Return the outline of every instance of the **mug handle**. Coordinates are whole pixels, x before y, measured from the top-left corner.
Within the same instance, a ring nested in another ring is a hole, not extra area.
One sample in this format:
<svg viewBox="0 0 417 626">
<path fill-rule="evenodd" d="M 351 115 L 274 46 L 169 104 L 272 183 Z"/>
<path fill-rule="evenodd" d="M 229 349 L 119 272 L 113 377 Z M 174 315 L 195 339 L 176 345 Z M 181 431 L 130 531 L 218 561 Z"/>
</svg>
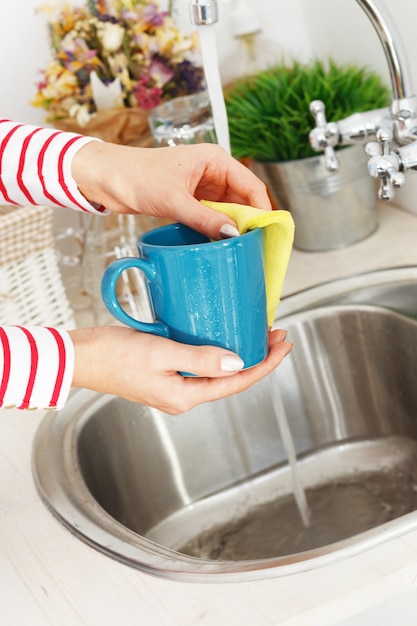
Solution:
<svg viewBox="0 0 417 626">
<path fill-rule="evenodd" d="M 167 326 L 161 322 L 143 322 L 132 317 L 123 309 L 118 300 L 116 290 L 117 282 L 122 272 L 130 268 L 135 268 L 141 270 L 150 283 L 155 277 L 156 272 L 151 262 L 145 259 L 132 257 L 128 257 L 115 260 L 107 266 L 104 272 L 101 285 L 101 292 L 103 301 L 108 311 L 119 321 L 139 331 L 150 333 L 169 338 L 169 330 Z"/>
</svg>

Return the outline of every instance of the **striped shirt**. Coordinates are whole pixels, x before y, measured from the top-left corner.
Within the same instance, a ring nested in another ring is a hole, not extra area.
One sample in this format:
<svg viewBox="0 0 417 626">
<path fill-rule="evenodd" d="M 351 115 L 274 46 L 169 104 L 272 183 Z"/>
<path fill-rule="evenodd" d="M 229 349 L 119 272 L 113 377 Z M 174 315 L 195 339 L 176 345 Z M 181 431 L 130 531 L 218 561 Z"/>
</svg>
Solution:
<svg viewBox="0 0 417 626">
<path fill-rule="evenodd" d="M 0 205 L 47 205 L 55 207 L 65 207 L 92 213 L 102 213 L 104 208 L 90 204 L 79 191 L 71 172 L 72 159 L 80 148 L 94 139 L 90 137 L 0 119 Z M 69 335 L 65 330 L 43 327 L 25 327 L 17 326 L 0 326 L 0 408 L 36 409 L 41 408 L 59 409 L 65 404 L 70 390 L 74 368 L 74 348 Z"/>
</svg>

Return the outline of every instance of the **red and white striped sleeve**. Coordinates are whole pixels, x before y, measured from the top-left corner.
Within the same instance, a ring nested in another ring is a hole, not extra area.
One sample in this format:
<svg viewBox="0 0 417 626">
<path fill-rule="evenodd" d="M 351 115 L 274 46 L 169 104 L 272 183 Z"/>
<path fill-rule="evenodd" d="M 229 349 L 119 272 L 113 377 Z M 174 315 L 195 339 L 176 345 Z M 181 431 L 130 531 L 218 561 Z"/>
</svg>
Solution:
<svg viewBox="0 0 417 626">
<path fill-rule="evenodd" d="M 63 407 L 68 397 L 72 381 L 74 366 L 74 348 L 69 335 L 66 331 L 42 327 L 0 326 L 0 408 L 39 409 L 59 409 Z"/>
<path fill-rule="evenodd" d="M 76 152 L 86 143 L 99 139 L 53 129 L 18 123 L 0 118 L 0 204 L 17 205 L 47 205 L 57 207 L 66 207 L 91 213 L 104 213 L 104 207 L 91 204 L 79 191 L 71 172 L 72 159 Z"/>
<path fill-rule="evenodd" d="M 72 159 L 79 149 L 94 138 L 0 119 L 0 204 L 13 205 L 46 205 L 69 208 L 90 213 L 104 213 L 105 208 L 89 203 L 79 191 L 71 172 Z M 64 406 L 70 390 L 74 368 L 74 348 L 69 334 L 65 330 L 41 327 L 0 326 L 0 408 L 39 409 L 59 409 Z"/>
</svg>

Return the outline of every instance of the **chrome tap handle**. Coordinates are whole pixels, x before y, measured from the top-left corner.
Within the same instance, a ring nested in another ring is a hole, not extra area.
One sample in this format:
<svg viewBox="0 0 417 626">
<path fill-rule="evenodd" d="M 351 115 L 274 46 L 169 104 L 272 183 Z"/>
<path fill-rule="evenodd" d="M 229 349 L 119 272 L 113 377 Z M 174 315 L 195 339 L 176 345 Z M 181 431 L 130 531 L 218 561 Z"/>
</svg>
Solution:
<svg viewBox="0 0 417 626">
<path fill-rule="evenodd" d="M 376 134 L 377 142 L 370 142 L 365 149 L 370 158 L 368 162 L 368 170 L 371 176 L 381 180 L 378 195 L 381 200 L 386 201 L 390 201 L 394 196 L 394 188 L 398 188 L 404 185 L 405 181 L 405 175 L 400 170 L 401 163 L 399 157 L 395 152 L 391 151 L 392 131 L 386 128 L 380 128 Z"/>
<path fill-rule="evenodd" d="M 339 163 L 333 147 L 338 144 L 339 134 L 337 124 L 333 122 L 327 123 L 325 112 L 325 106 L 323 102 L 318 100 L 313 100 L 310 105 L 310 110 L 316 122 L 316 128 L 311 131 L 309 137 L 312 148 L 317 151 L 324 151 L 325 164 L 327 169 L 332 172 L 339 170 Z"/>
</svg>

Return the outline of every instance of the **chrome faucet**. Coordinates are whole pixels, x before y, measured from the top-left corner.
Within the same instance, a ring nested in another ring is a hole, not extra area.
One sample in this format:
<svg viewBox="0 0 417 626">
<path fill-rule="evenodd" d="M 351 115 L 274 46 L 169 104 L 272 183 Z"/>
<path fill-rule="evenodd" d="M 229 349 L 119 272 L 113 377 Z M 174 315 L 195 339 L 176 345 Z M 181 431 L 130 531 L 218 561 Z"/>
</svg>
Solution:
<svg viewBox="0 0 417 626">
<path fill-rule="evenodd" d="M 356 0 L 370 20 L 376 31 L 384 50 L 389 69 L 392 87 L 393 99 L 390 107 L 361 113 L 354 114 L 337 122 L 327 122 L 325 115 L 325 105 L 320 101 L 313 101 L 309 107 L 316 122 L 316 128 L 310 132 L 310 142 L 313 148 L 318 151 L 324 150 L 326 167 L 331 171 L 338 169 L 338 161 L 333 147 L 352 144 L 365 144 L 365 150 L 369 157 L 368 169 L 371 176 L 381 180 L 379 195 L 381 200 L 391 200 L 394 195 L 394 188 L 402 186 L 405 182 L 404 172 L 411 169 L 417 169 L 417 99 L 411 83 L 407 57 L 402 47 L 401 38 L 391 17 L 381 0 Z"/>
<path fill-rule="evenodd" d="M 392 17 L 381 0 L 356 0 L 371 22 L 379 38 L 385 54 L 390 74 L 393 99 L 390 107 L 354 114 L 336 122 L 327 122 L 324 103 L 316 100 L 311 103 L 310 110 L 316 122 L 316 127 L 310 133 L 310 144 L 315 151 L 324 151 L 326 168 L 333 172 L 340 167 L 334 147 L 355 144 L 365 144 L 365 150 L 369 157 L 368 169 L 371 176 L 380 179 L 379 197 L 383 200 L 392 200 L 395 189 L 405 184 L 405 171 L 417 168 L 417 98 L 412 86 L 407 57 L 402 47 L 402 41 Z M 218 11 L 217 0 L 190 0 L 190 22 L 199 26 L 218 22 Z"/>
</svg>

